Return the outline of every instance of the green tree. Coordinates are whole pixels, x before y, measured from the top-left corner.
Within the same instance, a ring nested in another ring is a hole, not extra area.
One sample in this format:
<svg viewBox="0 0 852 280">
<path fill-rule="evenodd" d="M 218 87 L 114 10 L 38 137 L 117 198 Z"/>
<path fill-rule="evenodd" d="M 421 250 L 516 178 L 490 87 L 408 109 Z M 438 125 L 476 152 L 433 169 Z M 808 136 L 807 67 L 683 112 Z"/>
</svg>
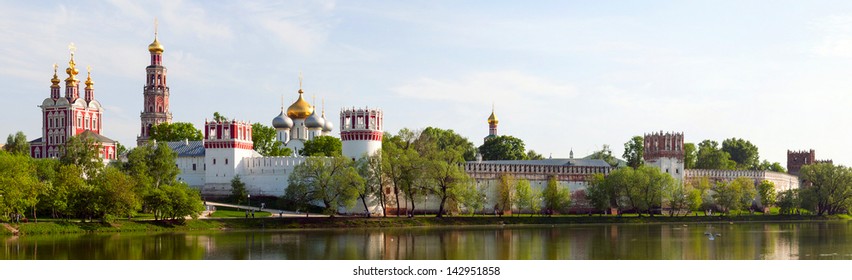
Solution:
<svg viewBox="0 0 852 280">
<path fill-rule="evenodd" d="M 116 149 L 116 154 L 118 155 L 122 155 L 128 152 L 128 151 L 127 147 L 126 147 L 119 142 L 116 141 L 115 143 Z"/>
<path fill-rule="evenodd" d="M 737 163 L 730 159 L 730 155 L 725 151 L 719 149 L 717 141 L 705 140 L 698 144 L 698 149 L 695 168 L 700 169 L 709 169 L 730 170 L 735 169 Z"/>
<path fill-rule="evenodd" d="M 150 139 L 163 142 L 182 141 L 186 140 L 193 141 L 198 141 L 202 140 L 203 136 L 202 132 L 194 127 L 192 123 L 182 122 L 168 123 L 164 122 L 164 123 L 157 124 L 151 127 L 150 134 Z"/>
<path fill-rule="evenodd" d="M 369 209 L 367 201 L 371 197 L 377 200 L 382 211 L 382 216 L 386 217 L 387 213 L 386 208 L 387 198 L 383 190 L 384 181 L 381 160 L 381 150 L 379 153 L 358 159 L 356 163 L 356 169 L 358 173 L 364 180 L 363 188 L 359 189 L 358 195 L 362 202 L 365 209 Z M 371 216 L 371 214 L 368 210 L 367 216 Z"/>
<path fill-rule="evenodd" d="M 230 198 L 234 203 L 242 205 L 244 202 L 248 202 L 249 195 L 244 182 L 242 182 L 240 176 L 236 174 L 232 179 L 230 183 L 231 187 L 231 196 Z"/>
<path fill-rule="evenodd" d="M 542 197 L 541 192 L 531 187 L 529 181 L 525 179 L 519 179 L 516 184 L 515 189 L 516 195 L 515 193 L 517 207 L 520 212 L 524 210 L 529 210 L 531 216 L 536 213 L 540 211 L 542 201 Z"/>
<path fill-rule="evenodd" d="M 299 154 L 303 156 L 322 156 L 331 157 L 338 156 L 342 155 L 342 142 L 337 138 L 330 136 L 318 136 L 313 139 L 306 141 L 303 149 L 299 151 Z"/>
<path fill-rule="evenodd" d="M 760 199 L 760 205 L 763 207 L 770 207 L 775 205 L 776 199 L 776 195 L 775 186 L 773 182 L 767 180 L 763 180 L 757 187 L 757 191 Z"/>
<path fill-rule="evenodd" d="M 800 178 L 810 186 L 803 189 L 801 194 L 803 201 L 810 200 L 817 215 L 832 214 L 840 213 L 852 206 L 852 169 L 842 166 L 837 166 L 830 163 L 817 163 L 803 166 L 800 172 Z"/>
<path fill-rule="evenodd" d="M 777 204 L 779 208 L 779 213 L 782 214 L 787 215 L 795 213 L 798 208 L 800 208 L 801 202 L 799 195 L 799 189 L 792 189 L 783 191 L 778 194 Z"/>
<path fill-rule="evenodd" d="M 711 184 L 708 177 L 700 177 L 686 182 L 686 187 L 688 191 L 688 201 L 689 209 L 697 215 L 697 211 L 705 211 L 712 209 L 715 204 L 714 200 L 710 192 L 711 188 Z"/>
<path fill-rule="evenodd" d="M 598 159 L 603 160 L 609 164 L 610 166 L 614 167 L 618 166 L 618 161 L 613 155 L 612 157 L 612 152 L 609 146 L 610 145 L 604 144 L 601 149 L 602 150 L 596 151 L 587 158 L 592 159 Z"/>
<path fill-rule="evenodd" d="M 778 162 L 771 163 L 767 160 L 763 160 L 760 164 L 757 169 L 760 170 L 770 171 L 782 173 L 786 173 L 787 172 L 785 168 Z"/>
<path fill-rule="evenodd" d="M 364 182 L 355 169 L 351 160 L 342 156 L 336 156 L 331 158 L 311 157 L 301 164 L 297 165 L 289 178 L 289 185 L 286 192 L 302 192 L 286 195 L 290 197 L 303 197 L 310 201 L 315 201 L 321 203 L 327 214 L 336 214 L 338 207 L 351 208 L 357 200 L 358 189 Z"/>
<path fill-rule="evenodd" d="M 276 130 L 272 127 L 264 125 L 260 123 L 254 123 L 252 126 L 252 138 L 254 150 L 264 156 L 288 156 L 292 155 L 292 150 L 283 146 L 281 142 L 277 141 L 276 134 Z"/>
<path fill-rule="evenodd" d="M 471 179 L 464 171 L 463 167 L 465 162 L 462 156 L 462 151 L 455 147 L 439 150 L 436 145 L 432 145 L 428 152 L 424 155 L 424 178 L 426 182 L 424 190 L 436 196 L 440 200 L 437 216 L 442 217 L 445 211 L 445 205 L 449 202 L 455 203 L 461 199 L 457 196 L 459 189 L 465 188 L 466 185 L 471 183 Z"/>
<path fill-rule="evenodd" d="M 624 150 L 623 157 L 627 164 L 629 166 L 635 169 L 639 168 L 640 166 L 644 164 L 643 153 L 644 155 L 644 141 L 642 136 L 633 136 L 629 141 L 624 144 Z"/>
<path fill-rule="evenodd" d="M 2 218 L 8 218 L 11 213 L 22 214 L 28 209 L 32 209 L 34 214 L 38 198 L 45 186 L 38 179 L 36 172 L 36 167 L 28 155 L 18 154 L 10 154 L 4 151 L 0 151 L 0 196 L 0 210 L 3 214 Z"/>
<path fill-rule="evenodd" d="M 696 167 L 697 155 L 696 147 L 694 143 L 685 143 L 684 146 L 684 168 L 687 169 L 695 169 Z"/>
<path fill-rule="evenodd" d="M 732 184 L 729 182 L 717 182 L 713 188 L 713 197 L 716 204 L 720 207 L 722 212 L 728 213 L 732 210 L 735 210 L 739 205 L 739 199 L 741 195 L 741 190 L 738 184 Z"/>
<path fill-rule="evenodd" d="M 514 186 L 515 188 L 515 181 L 514 177 L 510 174 L 506 173 L 502 173 L 499 177 L 500 181 L 498 185 L 498 205 L 495 205 L 495 210 L 499 211 L 500 215 L 511 209 L 516 200 Z"/>
<path fill-rule="evenodd" d="M 228 118 L 222 115 L 218 112 L 214 112 L 214 114 L 213 121 L 218 122 L 224 122 L 228 121 Z"/>
<path fill-rule="evenodd" d="M 683 185 L 677 184 L 672 181 L 672 183 L 663 185 L 662 193 L 663 195 L 663 203 L 666 203 L 670 212 L 669 215 L 674 216 L 681 211 L 690 209 L 690 192 L 692 191 L 689 185 Z"/>
<path fill-rule="evenodd" d="M 466 138 L 457 133 L 452 130 L 447 130 L 431 127 L 427 127 L 416 136 L 417 144 L 424 143 L 434 143 L 439 149 L 444 150 L 453 147 L 461 152 L 465 161 L 471 161 L 475 160 L 476 149 L 473 144 Z"/>
<path fill-rule="evenodd" d="M 472 215 L 478 210 L 484 208 L 487 197 L 485 191 L 473 184 L 466 184 L 461 188 L 457 189 L 457 195 L 460 199 L 460 202 L 470 213 Z"/>
<path fill-rule="evenodd" d="M 383 138 L 381 157 L 381 167 L 383 175 L 387 180 L 393 191 L 393 196 L 394 200 L 388 202 L 392 202 L 396 209 L 396 215 L 399 217 L 402 206 L 400 202 L 401 194 L 406 193 L 412 190 L 411 185 L 418 173 L 419 154 L 409 144 L 415 140 L 404 140 L 401 135 L 412 135 L 409 130 L 404 129 L 397 135 L 386 134 Z M 413 197 L 413 194 L 408 195 Z"/>
<path fill-rule="evenodd" d="M 736 163 L 736 169 L 756 169 L 759 164 L 759 157 L 758 148 L 749 141 L 738 138 L 730 138 L 723 141 L 721 150 L 728 153 L 730 155 L 730 159 Z"/>
<path fill-rule="evenodd" d="M 92 182 L 95 184 L 97 209 L 100 212 L 96 215 L 104 221 L 111 221 L 118 217 L 132 217 L 141 207 L 141 199 L 134 191 L 135 182 L 133 181 L 132 177 L 123 173 L 119 169 L 112 167 L 106 167 L 103 172 L 100 172 Z"/>
<path fill-rule="evenodd" d="M 541 194 L 545 209 L 552 211 L 558 211 L 564 213 L 566 213 L 571 202 L 571 194 L 569 189 L 558 185 L 558 182 L 555 176 L 550 176 L 546 186 Z"/>
<path fill-rule="evenodd" d="M 596 173 L 592 175 L 589 186 L 586 190 L 586 196 L 590 203 L 593 208 L 600 211 L 605 211 L 612 206 L 611 202 L 613 201 L 610 196 L 613 192 L 608 183 L 604 174 L 600 173 Z"/>
<path fill-rule="evenodd" d="M 732 182 L 732 184 L 740 184 L 741 195 L 739 199 L 739 204 L 738 209 L 744 209 L 748 210 L 753 214 L 753 206 L 757 198 L 757 191 L 755 187 L 754 181 L 750 178 L 744 177 L 739 177 Z"/>
<path fill-rule="evenodd" d="M 527 155 L 525 152 L 524 142 L 520 139 L 506 135 L 502 135 L 486 139 L 484 144 L 478 148 L 483 160 L 523 160 L 528 159 Z"/>
<path fill-rule="evenodd" d="M 753 180 L 747 177 L 740 177 L 728 182 L 718 182 L 713 189 L 716 202 L 722 209 L 725 213 L 730 213 L 731 210 L 750 209 L 754 201 L 756 194 L 756 192 Z"/>
<path fill-rule="evenodd" d="M 545 158 L 540 154 L 536 152 L 533 150 L 528 150 L 526 154 L 527 159 L 532 160 L 541 160 Z"/>
<path fill-rule="evenodd" d="M 67 137 L 65 146 L 61 148 L 62 152 L 60 158 L 60 163 L 64 165 L 75 165 L 81 167 L 85 175 L 90 178 L 94 177 L 99 170 L 104 166 L 100 156 L 101 146 L 100 144 L 95 142 L 94 139 L 77 136 Z"/>
<path fill-rule="evenodd" d="M 11 133 L 7 138 L 6 144 L 3 147 L 3 149 L 12 154 L 21 155 L 25 155 L 30 156 L 30 147 L 28 142 L 24 133 L 19 131 L 13 135 Z"/>
<path fill-rule="evenodd" d="M 517 180 L 515 187 L 514 187 L 516 202 L 515 204 L 519 213 L 531 207 L 532 189 L 530 185 L 528 180 L 524 179 L 519 179 L 521 180 Z"/>
<path fill-rule="evenodd" d="M 73 165 L 60 165 L 55 178 L 46 190 L 42 199 L 44 206 L 51 211 L 53 218 L 63 217 L 68 218 L 74 215 L 77 211 L 74 207 L 76 203 L 71 199 L 88 189 L 87 183 L 82 177 L 83 171 L 79 166 Z"/>
</svg>

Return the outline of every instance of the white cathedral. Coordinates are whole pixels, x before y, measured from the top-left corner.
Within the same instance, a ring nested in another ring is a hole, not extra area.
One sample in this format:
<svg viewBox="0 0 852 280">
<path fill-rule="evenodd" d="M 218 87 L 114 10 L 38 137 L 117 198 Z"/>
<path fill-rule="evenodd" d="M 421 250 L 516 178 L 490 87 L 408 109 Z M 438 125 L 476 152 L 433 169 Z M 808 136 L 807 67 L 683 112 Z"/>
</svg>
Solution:
<svg viewBox="0 0 852 280">
<path fill-rule="evenodd" d="M 200 190 L 203 195 L 229 195 L 231 191 L 230 181 L 238 175 L 245 184 L 250 194 L 266 196 L 283 196 L 286 189 L 289 176 L 297 165 L 305 161 L 306 157 L 296 155 L 304 148 L 305 142 L 320 136 L 329 136 L 333 129 L 333 122 L 325 118 L 324 112 L 318 115 L 314 107 L 303 98 L 304 91 L 300 88 L 298 98 L 286 111 L 281 106 L 281 113 L 272 120 L 272 125 L 276 130 L 277 141 L 294 151 L 294 156 L 266 157 L 253 150 L 251 135 L 251 123 L 234 120 L 221 122 L 206 120 L 203 129 L 204 139 L 200 141 L 186 141 L 168 142 L 169 147 L 178 154 L 177 165 L 181 172 L 178 179 Z M 340 110 L 341 135 L 343 155 L 354 159 L 375 153 L 381 149 L 383 119 L 382 110 L 374 108 L 351 108 Z"/>
</svg>

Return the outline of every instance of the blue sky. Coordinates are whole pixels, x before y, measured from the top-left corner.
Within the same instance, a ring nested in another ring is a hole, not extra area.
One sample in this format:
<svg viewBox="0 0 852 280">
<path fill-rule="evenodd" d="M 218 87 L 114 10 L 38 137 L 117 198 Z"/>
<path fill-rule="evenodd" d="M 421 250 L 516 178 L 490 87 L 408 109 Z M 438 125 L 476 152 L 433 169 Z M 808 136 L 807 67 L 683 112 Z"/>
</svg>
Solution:
<svg viewBox="0 0 852 280">
<path fill-rule="evenodd" d="M 523 139 L 528 147 L 548 156 L 567 157 L 570 149 L 583 156 L 608 143 L 620 157 L 624 144 L 631 136 L 659 130 L 684 132 L 688 143 L 739 137 L 757 144 L 762 158 L 786 164 L 786 149 L 816 149 L 817 157 L 848 165 L 852 162 L 850 123 L 852 119 L 852 4 L 841 1 L 556 1 L 552 2 L 452 1 L 249 1 L 245 2 L 205 1 L 4 1 L 0 10 L 0 96 L 8 106 L 1 112 L 0 135 L 23 131 L 32 139 L 39 137 L 40 102 L 48 96 L 53 63 L 67 68 L 69 42 L 76 43 L 78 68 L 92 65 L 97 99 L 107 108 L 103 119 L 105 135 L 133 147 L 139 126 L 145 68 L 149 63 L 147 46 L 153 39 L 153 18 L 159 19 L 159 39 L 165 45 L 164 63 L 168 68 L 173 120 L 199 125 L 216 111 L 237 119 L 269 124 L 279 111 L 282 94 L 289 106 L 297 97 L 299 71 L 304 75 L 304 89 L 308 98 L 325 99 L 326 113 L 336 121 L 340 107 L 378 107 L 384 109 L 386 129 L 437 127 L 452 129 L 479 145 L 487 132 L 486 120 L 494 102 L 500 122 L 499 132 Z"/>
</svg>

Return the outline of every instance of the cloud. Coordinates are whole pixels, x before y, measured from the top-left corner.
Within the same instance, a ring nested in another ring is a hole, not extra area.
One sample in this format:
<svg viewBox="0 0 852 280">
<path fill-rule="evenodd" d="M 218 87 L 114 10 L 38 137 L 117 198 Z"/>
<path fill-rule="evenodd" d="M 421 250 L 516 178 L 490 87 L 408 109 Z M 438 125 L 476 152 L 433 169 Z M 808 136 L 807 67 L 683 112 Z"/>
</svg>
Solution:
<svg viewBox="0 0 852 280">
<path fill-rule="evenodd" d="M 852 58 L 852 15 L 833 15 L 825 17 L 819 18 L 811 22 L 811 26 L 814 28 L 821 38 L 812 48 L 812 52 L 818 56 L 823 57 Z"/>
<path fill-rule="evenodd" d="M 540 77 L 516 71 L 498 71 L 496 72 L 483 72 L 470 74 L 460 79 L 454 80 L 441 80 L 429 77 L 422 77 L 394 88 L 391 90 L 401 96 L 419 99 L 439 101 L 447 101 L 469 103 L 479 103 L 491 101 L 508 104 L 530 100 L 542 97 L 566 99 L 577 95 L 577 90 L 573 85 L 551 81 Z"/>
</svg>

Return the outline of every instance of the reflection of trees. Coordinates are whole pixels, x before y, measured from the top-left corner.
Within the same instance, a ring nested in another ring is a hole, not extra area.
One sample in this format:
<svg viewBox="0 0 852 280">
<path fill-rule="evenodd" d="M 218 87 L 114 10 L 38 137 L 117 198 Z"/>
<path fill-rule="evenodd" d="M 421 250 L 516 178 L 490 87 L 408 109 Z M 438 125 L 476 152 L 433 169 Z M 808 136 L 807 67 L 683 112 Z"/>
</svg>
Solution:
<svg viewBox="0 0 852 280">
<path fill-rule="evenodd" d="M 412 229 L 308 230 L 269 232 L 262 231 L 197 233 L 54 235 L 9 237 L 0 242 L 0 259 L 167 259 L 425 259 L 468 260 L 491 259 L 705 259 L 852 259 L 852 223 L 842 222 L 762 223 L 665 225 L 589 225 L 506 227 L 488 227 Z M 722 233 L 714 240 L 709 240 L 703 232 Z"/>
</svg>

